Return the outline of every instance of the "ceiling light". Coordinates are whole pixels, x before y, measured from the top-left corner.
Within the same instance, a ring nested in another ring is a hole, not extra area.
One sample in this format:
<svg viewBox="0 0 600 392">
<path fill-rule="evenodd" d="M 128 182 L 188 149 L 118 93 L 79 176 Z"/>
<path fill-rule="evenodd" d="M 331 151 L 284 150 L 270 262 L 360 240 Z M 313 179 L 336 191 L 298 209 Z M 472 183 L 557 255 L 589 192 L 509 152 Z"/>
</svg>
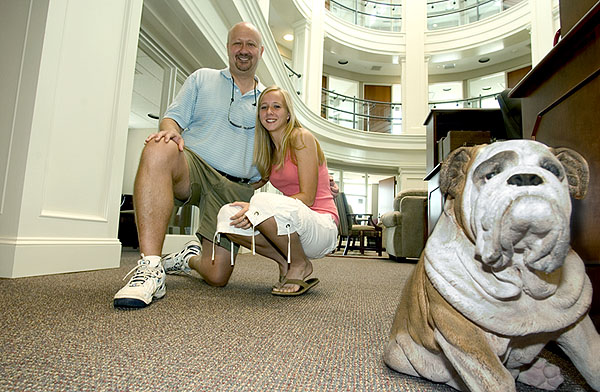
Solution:
<svg viewBox="0 0 600 392">
<path fill-rule="evenodd" d="M 489 86 L 485 86 L 487 87 L 482 87 L 482 90 L 486 91 L 491 90 L 491 87 Z"/>
<path fill-rule="evenodd" d="M 338 59 L 338 64 L 343 65 L 349 64 L 348 63 L 349 61 L 345 59 L 340 59 L 339 61 Z"/>
<path fill-rule="evenodd" d="M 486 63 L 491 60 L 490 59 L 489 57 L 488 57 L 483 57 L 479 59 L 478 62 L 481 63 Z"/>
<path fill-rule="evenodd" d="M 283 37 L 284 40 L 287 41 L 293 41 L 294 37 L 292 34 L 285 34 Z"/>
</svg>

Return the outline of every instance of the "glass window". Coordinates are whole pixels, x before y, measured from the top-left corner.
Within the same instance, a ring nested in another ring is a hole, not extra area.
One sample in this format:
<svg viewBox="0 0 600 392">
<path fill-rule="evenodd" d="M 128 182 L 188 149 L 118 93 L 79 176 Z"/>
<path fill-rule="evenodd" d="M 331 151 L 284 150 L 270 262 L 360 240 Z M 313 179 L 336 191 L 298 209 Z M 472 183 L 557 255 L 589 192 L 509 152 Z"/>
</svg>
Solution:
<svg viewBox="0 0 600 392">
<path fill-rule="evenodd" d="M 327 118 L 332 122 L 348 128 L 357 128 L 358 119 L 355 114 L 355 104 L 354 97 L 358 97 L 358 91 L 359 83 L 355 81 L 338 78 L 330 76 L 329 79 L 329 87 L 328 102 L 324 102 L 328 106 L 327 111 Z"/>
<path fill-rule="evenodd" d="M 498 108 L 499 106 L 495 96 L 504 90 L 506 85 L 506 78 L 504 72 L 502 72 L 468 80 L 467 83 L 469 94 L 469 98 L 476 98 L 470 102 L 470 107 L 481 108 Z"/>
<path fill-rule="evenodd" d="M 463 99 L 463 93 L 462 82 L 458 81 L 453 82 L 435 83 L 429 85 L 429 96 L 430 108 L 445 109 L 454 109 L 458 107 L 462 107 L 462 102 L 458 102 Z"/>
</svg>

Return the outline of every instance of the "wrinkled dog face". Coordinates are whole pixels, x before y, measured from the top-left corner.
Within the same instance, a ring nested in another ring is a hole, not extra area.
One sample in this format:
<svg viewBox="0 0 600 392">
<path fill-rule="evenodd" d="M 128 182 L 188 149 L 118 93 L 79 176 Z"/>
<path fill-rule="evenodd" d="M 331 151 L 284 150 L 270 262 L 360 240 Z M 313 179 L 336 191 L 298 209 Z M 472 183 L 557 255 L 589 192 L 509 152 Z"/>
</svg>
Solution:
<svg viewBox="0 0 600 392">
<path fill-rule="evenodd" d="M 507 265 L 516 258 L 529 268 L 545 272 L 551 272 L 560 266 L 569 248 L 569 223 L 571 208 L 568 185 L 565 170 L 560 162 L 548 148 L 542 144 L 519 141 L 492 144 L 480 150 L 473 162 L 467 175 L 462 203 L 464 220 L 476 240 L 476 252 L 483 262 L 496 270 Z"/>
<path fill-rule="evenodd" d="M 553 149 L 533 140 L 511 140 L 478 147 L 462 147 L 452 152 L 442 165 L 440 177 L 440 188 L 449 198 L 454 200 L 454 213 L 462 229 L 474 244 L 474 259 L 482 263 L 483 270 L 518 289 L 510 295 L 515 295 L 521 288 L 534 298 L 544 298 L 552 294 L 560 278 L 560 271 L 556 270 L 561 267 L 570 249 L 569 229 L 571 209 L 570 196 L 583 199 L 589 179 L 589 172 L 586 160 L 574 151 L 566 148 Z"/>
</svg>

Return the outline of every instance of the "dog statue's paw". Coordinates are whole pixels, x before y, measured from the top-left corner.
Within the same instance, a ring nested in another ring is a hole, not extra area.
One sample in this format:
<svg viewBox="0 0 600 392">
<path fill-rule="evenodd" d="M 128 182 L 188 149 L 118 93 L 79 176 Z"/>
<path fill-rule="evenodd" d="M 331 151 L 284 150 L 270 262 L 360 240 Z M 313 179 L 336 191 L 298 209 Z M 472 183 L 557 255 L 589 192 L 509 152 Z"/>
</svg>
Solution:
<svg viewBox="0 0 600 392">
<path fill-rule="evenodd" d="M 548 363 L 544 358 L 538 358 L 538 360 L 528 369 L 518 374 L 517 381 L 542 389 L 549 390 L 556 390 L 558 387 L 564 380 L 559 368 L 555 365 Z"/>
</svg>

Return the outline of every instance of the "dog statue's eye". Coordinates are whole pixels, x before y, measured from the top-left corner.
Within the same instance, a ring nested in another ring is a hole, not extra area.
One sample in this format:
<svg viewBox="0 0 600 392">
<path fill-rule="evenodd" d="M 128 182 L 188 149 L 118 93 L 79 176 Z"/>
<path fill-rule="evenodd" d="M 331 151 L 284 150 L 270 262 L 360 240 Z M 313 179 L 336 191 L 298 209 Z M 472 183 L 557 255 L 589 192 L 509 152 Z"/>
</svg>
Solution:
<svg viewBox="0 0 600 392">
<path fill-rule="evenodd" d="M 553 163 L 551 162 L 543 162 L 541 166 L 542 166 L 542 168 L 549 171 L 554 175 L 560 179 L 561 177 L 561 171 L 559 167 Z"/>
<path fill-rule="evenodd" d="M 496 172 L 490 172 L 485 175 L 485 179 L 488 180 L 489 180 L 497 174 Z"/>
</svg>

